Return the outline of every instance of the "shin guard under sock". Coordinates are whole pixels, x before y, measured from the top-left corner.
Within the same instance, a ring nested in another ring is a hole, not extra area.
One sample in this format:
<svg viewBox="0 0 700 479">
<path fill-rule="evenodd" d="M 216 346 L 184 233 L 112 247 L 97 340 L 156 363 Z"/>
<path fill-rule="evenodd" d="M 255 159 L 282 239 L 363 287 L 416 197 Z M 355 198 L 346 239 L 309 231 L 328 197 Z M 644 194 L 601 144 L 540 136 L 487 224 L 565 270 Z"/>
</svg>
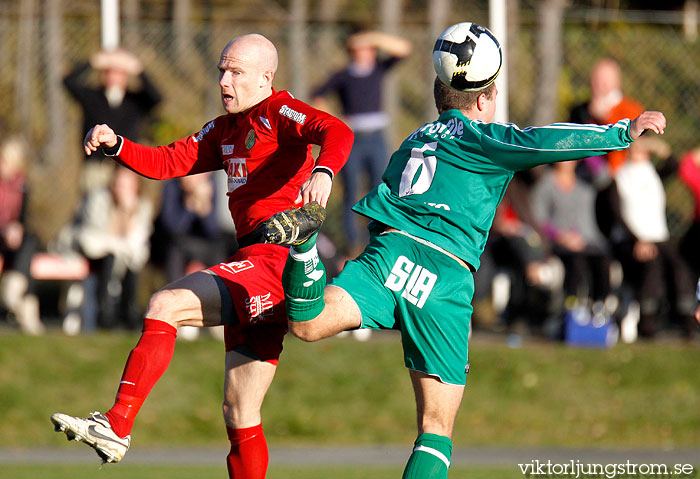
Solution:
<svg viewBox="0 0 700 479">
<path fill-rule="evenodd" d="M 109 421 L 115 433 L 120 437 L 124 437 L 130 434 L 134 420 L 141 406 L 155 384 L 166 370 L 173 356 L 177 329 L 171 325 L 163 321 L 146 318 L 144 324 L 140 340 L 128 357 L 118 390 L 114 406 L 105 415 Z"/>
<path fill-rule="evenodd" d="M 262 426 L 262 424 L 252 427 L 239 429 L 227 427 L 227 433 L 231 444 L 231 448 L 227 458 L 227 466 L 230 479 L 264 479 L 266 474 L 269 458 L 267 445 Z"/>
<path fill-rule="evenodd" d="M 287 313 L 290 321 L 310 321 L 320 314 L 325 305 L 324 298 L 324 292 L 326 284 L 326 275 L 325 268 L 318 255 L 315 244 L 312 244 L 310 249 L 304 252 L 297 252 L 295 247 L 291 248 L 282 277 L 282 281 L 285 292 Z"/>
<path fill-rule="evenodd" d="M 452 441 L 447 437 L 434 434 L 424 433 L 419 435 L 415 442 L 413 451 L 404 470 L 403 479 L 446 479 L 448 476 L 448 471 L 451 459 L 452 447 Z"/>
</svg>

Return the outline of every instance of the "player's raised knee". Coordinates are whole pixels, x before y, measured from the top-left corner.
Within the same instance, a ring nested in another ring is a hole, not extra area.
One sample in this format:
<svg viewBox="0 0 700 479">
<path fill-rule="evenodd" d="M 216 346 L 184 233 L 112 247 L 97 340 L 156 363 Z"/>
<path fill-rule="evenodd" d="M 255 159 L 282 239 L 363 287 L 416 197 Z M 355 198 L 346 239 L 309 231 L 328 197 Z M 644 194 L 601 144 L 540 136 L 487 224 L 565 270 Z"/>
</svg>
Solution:
<svg viewBox="0 0 700 479">
<path fill-rule="evenodd" d="M 314 320 L 309 321 L 289 321 L 289 332 L 301 340 L 308 342 L 313 342 L 322 339 L 327 336 L 322 334 L 321 327 L 320 329 Z"/>
<path fill-rule="evenodd" d="M 232 426 L 234 423 L 233 418 L 234 420 L 234 410 L 233 405 L 225 396 L 222 406 L 222 410 L 223 416 L 225 421 L 228 426 Z"/>
<path fill-rule="evenodd" d="M 147 316 L 152 319 L 156 319 L 167 322 L 172 324 L 177 322 L 176 313 L 178 309 L 178 305 L 180 301 L 178 296 L 179 294 L 177 290 L 165 289 L 161 289 L 152 295 L 149 301 Z"/>
</svg>

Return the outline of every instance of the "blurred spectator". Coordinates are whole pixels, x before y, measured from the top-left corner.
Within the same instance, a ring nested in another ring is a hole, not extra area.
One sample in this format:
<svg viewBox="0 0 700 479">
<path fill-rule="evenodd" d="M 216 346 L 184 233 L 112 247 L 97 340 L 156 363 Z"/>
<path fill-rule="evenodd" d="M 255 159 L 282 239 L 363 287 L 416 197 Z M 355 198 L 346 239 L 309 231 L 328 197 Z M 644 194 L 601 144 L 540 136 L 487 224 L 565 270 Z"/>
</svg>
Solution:
<svg viewBox="0 0 700 479">
<path fill-rule="evenodd" d="M 694 315 L 699 324 L 700 324 L 700 278 L 696 287 L 696 300 L 698 304 L 698 305 L 695 310 Z"/>
<path fill-rule="evenodd" d="M 345 42 L 351 61 L 344 69 L 332 75 L 328 80 L 312 92 L 312 105 L 320 109 L 328 110 L 328 105 L 323 97 L 330 94 L 338 94 L 344 118 L 355 134 L 355 138 L 351 154 L 341 173 L 344 186 L 344 224 L 349 256 L 353 257 L 363 249 L 359 239 L 357 216 L 350 210 L 360 196 L 362 187 L 361 182 L 363 173 L 367 173 L 369 190 L 380 183 L 382 174 L 388 162 L 388 154 L 385 135 L 385 130 L 389 123 L 389 117 L 383 110 L 382 99 L 383 85 L 386 74 L 401 59 L 410 54 L 412 47 L 409 41 L 400 37 L 377 31 L 362 31 L 349 36 Z M 378 51 L 385 53 L 388 58 L 378 59 Z"/>
<path fill-rule="evenodd" d="M 615 255 L 622 264 L 625 279 L 633 288 L 640 306 L 639 335 L 645 337 L 653 337 L 661 326 L 659 316 L 667 305 L 687 336 L 695 331 L 692 316 L 694 305 L 692 276 L 677 250 L 671 242 L 666 216 L 666 196 L 662 180 L 674 170 L 670 147 L 658 138 L 642 138 L 630 146 L 629 160 L 620 167 L 613 183 L 606 193 L 611 214 L 614 219 L 611 228 L 610 237 Z M 652 153 L 662 159 L 664 168 L 657 171 L 651 160 Z M 663 304 L 667 297 L 671 304 Z"/>
<path fill-rule="evenodd" d="M 125 137 L 136 139 L 144 136 L 145 121 L 154 108 L 161 100 L 161 95 L 143 70 L 143 66 L 136 56 L 123 49 L 108 51 L 100 51 L 93 55 L 89 63 L 78 64 L 64 79 L 64 84 L 71 95 L 81 106 L 83 118 L 80 141 L 81 145 L 84 136 L 95 124 L 108 123 Z M 104 161 L 103 152 L 99 151 L 85 158 L 84 185 L 86 189 L 106 186 L 113 171 L 113 161 Z M 95 87 L 88 82 L 87 74 L 91 68 L 99 73 L 99 85 Z M 128 89 L 130 78 L 137 76 L 141 85 L 136 89 Z"/>
<path fill-rule="evenodd" d="M 563 261 L 565 271 L 564 282 L 564 292 L 566 296 L 597 302 L 604 302 L 610 290 L 609 280 L 610 260 L 607 243 L 596 224 L 595 211 L 596 192 L 591 186 L 579 179 L 575 173 L 577 161 L 554 163 L 551 169 L 540 178 L 533 191 L 533 212 L 543 236 L 548 239 L 553 253 Z"/>
<path fill-rule="evenodd" d="M 155 223 L 155 229 L 152 240 L 153 261 L 163 266 L 168 282 L 174 281 L 190 272 L 197 271 L 225 260 L 228 256 L 224 235 L 219 224 L 215 194 L 216 184 L 210 172 L 184 177 L 168 181 L 163 190 L 160 211 Z"/>
<path fill-rule="evenodd" d="M 591 95 L 590 100 L 571 109 L 569 121 L 573 123 L 592 124 L 609 124 L 614 123 L 624 118 L 634 119 L 644 111 L 643 105 L 624 95 L 622 91 L 622 74 L 619 64 L 611 58 L 604 58 L 595 63 L 591 70 L 590 77 L 590 83 Z M 600 185 L 608 176 L 613 176 L 626 159 L 627 152 L 624 150 L 607 153 L 607 168 L 601 157 L 594 157 L 583 160 L 577 172 L 590 182 Z"/>
<path fill-rule="evenodd" d="M 529 326 L 541 326 L 543 321 L 551 312 L 551 296 L 550 287 L 552 283 L 543 248 L 542 240 L 536 228 L 536 223 L 531 211 L 529 185 L 520 178 L 525 174 L 521 172 L 515 175 L 498 207 L 486 248 L 481 258 L 481 266 L 475 274 L 475 296 L 474 305 L 476 322 L 484 326 L 494 322 L 495 318 L 488 316 L 503 312 L 503 320 L 506 327 L 511 327 L 520 320 L 524 320 Z M 503 294 L 497 285 L 499 280 L 497 275 L 504 271 L 508 278 L 507 302 L 498 295 Z M 488 302 L 492 304 L 495 310 L 491 313 Z"/>
<path fill-rule="evenodd" d="M 132 171 L 122 167 L 118 167 L 109 187 L 88 192 L 73 230 L 74 245 L 90 261 L 90 273 L 85 281 L 85 298 L 82 309 L 83 331 L 91 332 L 98 326 L 108 328 L 120 325 L 129 328 L 136 328 L 141 317 L 136 298 L 136 289 L 139 275 L 149 257 L 149 239 L 152 228 L 153 203 L 142 194 L 139 177 Z"/>
<path fill-rule="evenodd" d="M 700 233 L 700 148 L 689 151 L 685 154 L 681 160 L 679 172 L 679 176 L 689 189 L 694 199 L 694 212 L 692 224 L 682 239 L 680 246 L 680 250 L 683 257 L 688 263 L 693 270 L 695 276 L 700 276 Z"/>
<path fill-rule="evenodd" d="M 5 140 L 0 148 L 0 301 L 14 316 L 23 332 L 29 334 L 42 334 L 44 329 L 39 317 L 39 305 L 36 296 L 30 293 L 31 287 L 30 264 L 37 247 L 37 239 L 28 232 L 26 221 L 28 202 L 28 192 L 26 172 L 26 148 L 23 142 L 16 138 Z"/>
</svg>

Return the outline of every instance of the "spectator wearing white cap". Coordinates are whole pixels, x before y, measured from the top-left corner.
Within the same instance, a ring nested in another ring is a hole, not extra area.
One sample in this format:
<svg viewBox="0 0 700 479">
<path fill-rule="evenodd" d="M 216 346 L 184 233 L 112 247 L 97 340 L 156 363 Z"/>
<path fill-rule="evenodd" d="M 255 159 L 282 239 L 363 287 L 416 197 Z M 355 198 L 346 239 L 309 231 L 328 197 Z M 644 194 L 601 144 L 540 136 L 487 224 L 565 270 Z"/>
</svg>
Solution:
<svg viewBox="0 0 700 479">
<path fill-rule="evenodd" d="M 99 51 L 92 56 L 89 62 L 78 64 L 64 79 L 64 84 L 71 95 L 81 106 L 83 119 L 80 137 L 80 142 L 93 125 L 107 123 L 113 126 L 127 137 L 136 139 L 144 137 L 145 122 L 153 110 L 161 101 L 161 95 L 144 71 L 141 61 L 133 54 L 123 49 L 107 51 Z M 86 189 L 104 186 L 109 182 L 113 168 L 113 162 L 105 162 L 106 167 L 101 166 L 104 156 L 99 152 L 87 158 L 84 179 Z M 98 72 L 99 84 L 93 85 L 89 80 L 89 70 Z M 132 78 L 138 78 L 138 86 L 134 88 L 128 87 Z"/>
</svg>

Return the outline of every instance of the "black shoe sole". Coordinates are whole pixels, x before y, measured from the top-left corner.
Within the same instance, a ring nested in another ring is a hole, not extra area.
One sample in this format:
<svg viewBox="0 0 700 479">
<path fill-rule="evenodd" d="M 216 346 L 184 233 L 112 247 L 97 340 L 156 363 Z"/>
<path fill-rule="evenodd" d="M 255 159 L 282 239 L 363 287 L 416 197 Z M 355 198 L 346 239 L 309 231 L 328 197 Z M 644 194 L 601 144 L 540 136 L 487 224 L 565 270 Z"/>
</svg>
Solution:
<svg viewBox="0 0 700 479">
<path fill-rule="evenodd" d="M 326 210 L 315 201 L 307 204 L 300 208 L 293 208 L 277 213 L 262 224 L 262 235 L 264 243 L 288 246 L 299 245 L 308 239 L 320 229 L 326 217 Z"/>
</svg>

